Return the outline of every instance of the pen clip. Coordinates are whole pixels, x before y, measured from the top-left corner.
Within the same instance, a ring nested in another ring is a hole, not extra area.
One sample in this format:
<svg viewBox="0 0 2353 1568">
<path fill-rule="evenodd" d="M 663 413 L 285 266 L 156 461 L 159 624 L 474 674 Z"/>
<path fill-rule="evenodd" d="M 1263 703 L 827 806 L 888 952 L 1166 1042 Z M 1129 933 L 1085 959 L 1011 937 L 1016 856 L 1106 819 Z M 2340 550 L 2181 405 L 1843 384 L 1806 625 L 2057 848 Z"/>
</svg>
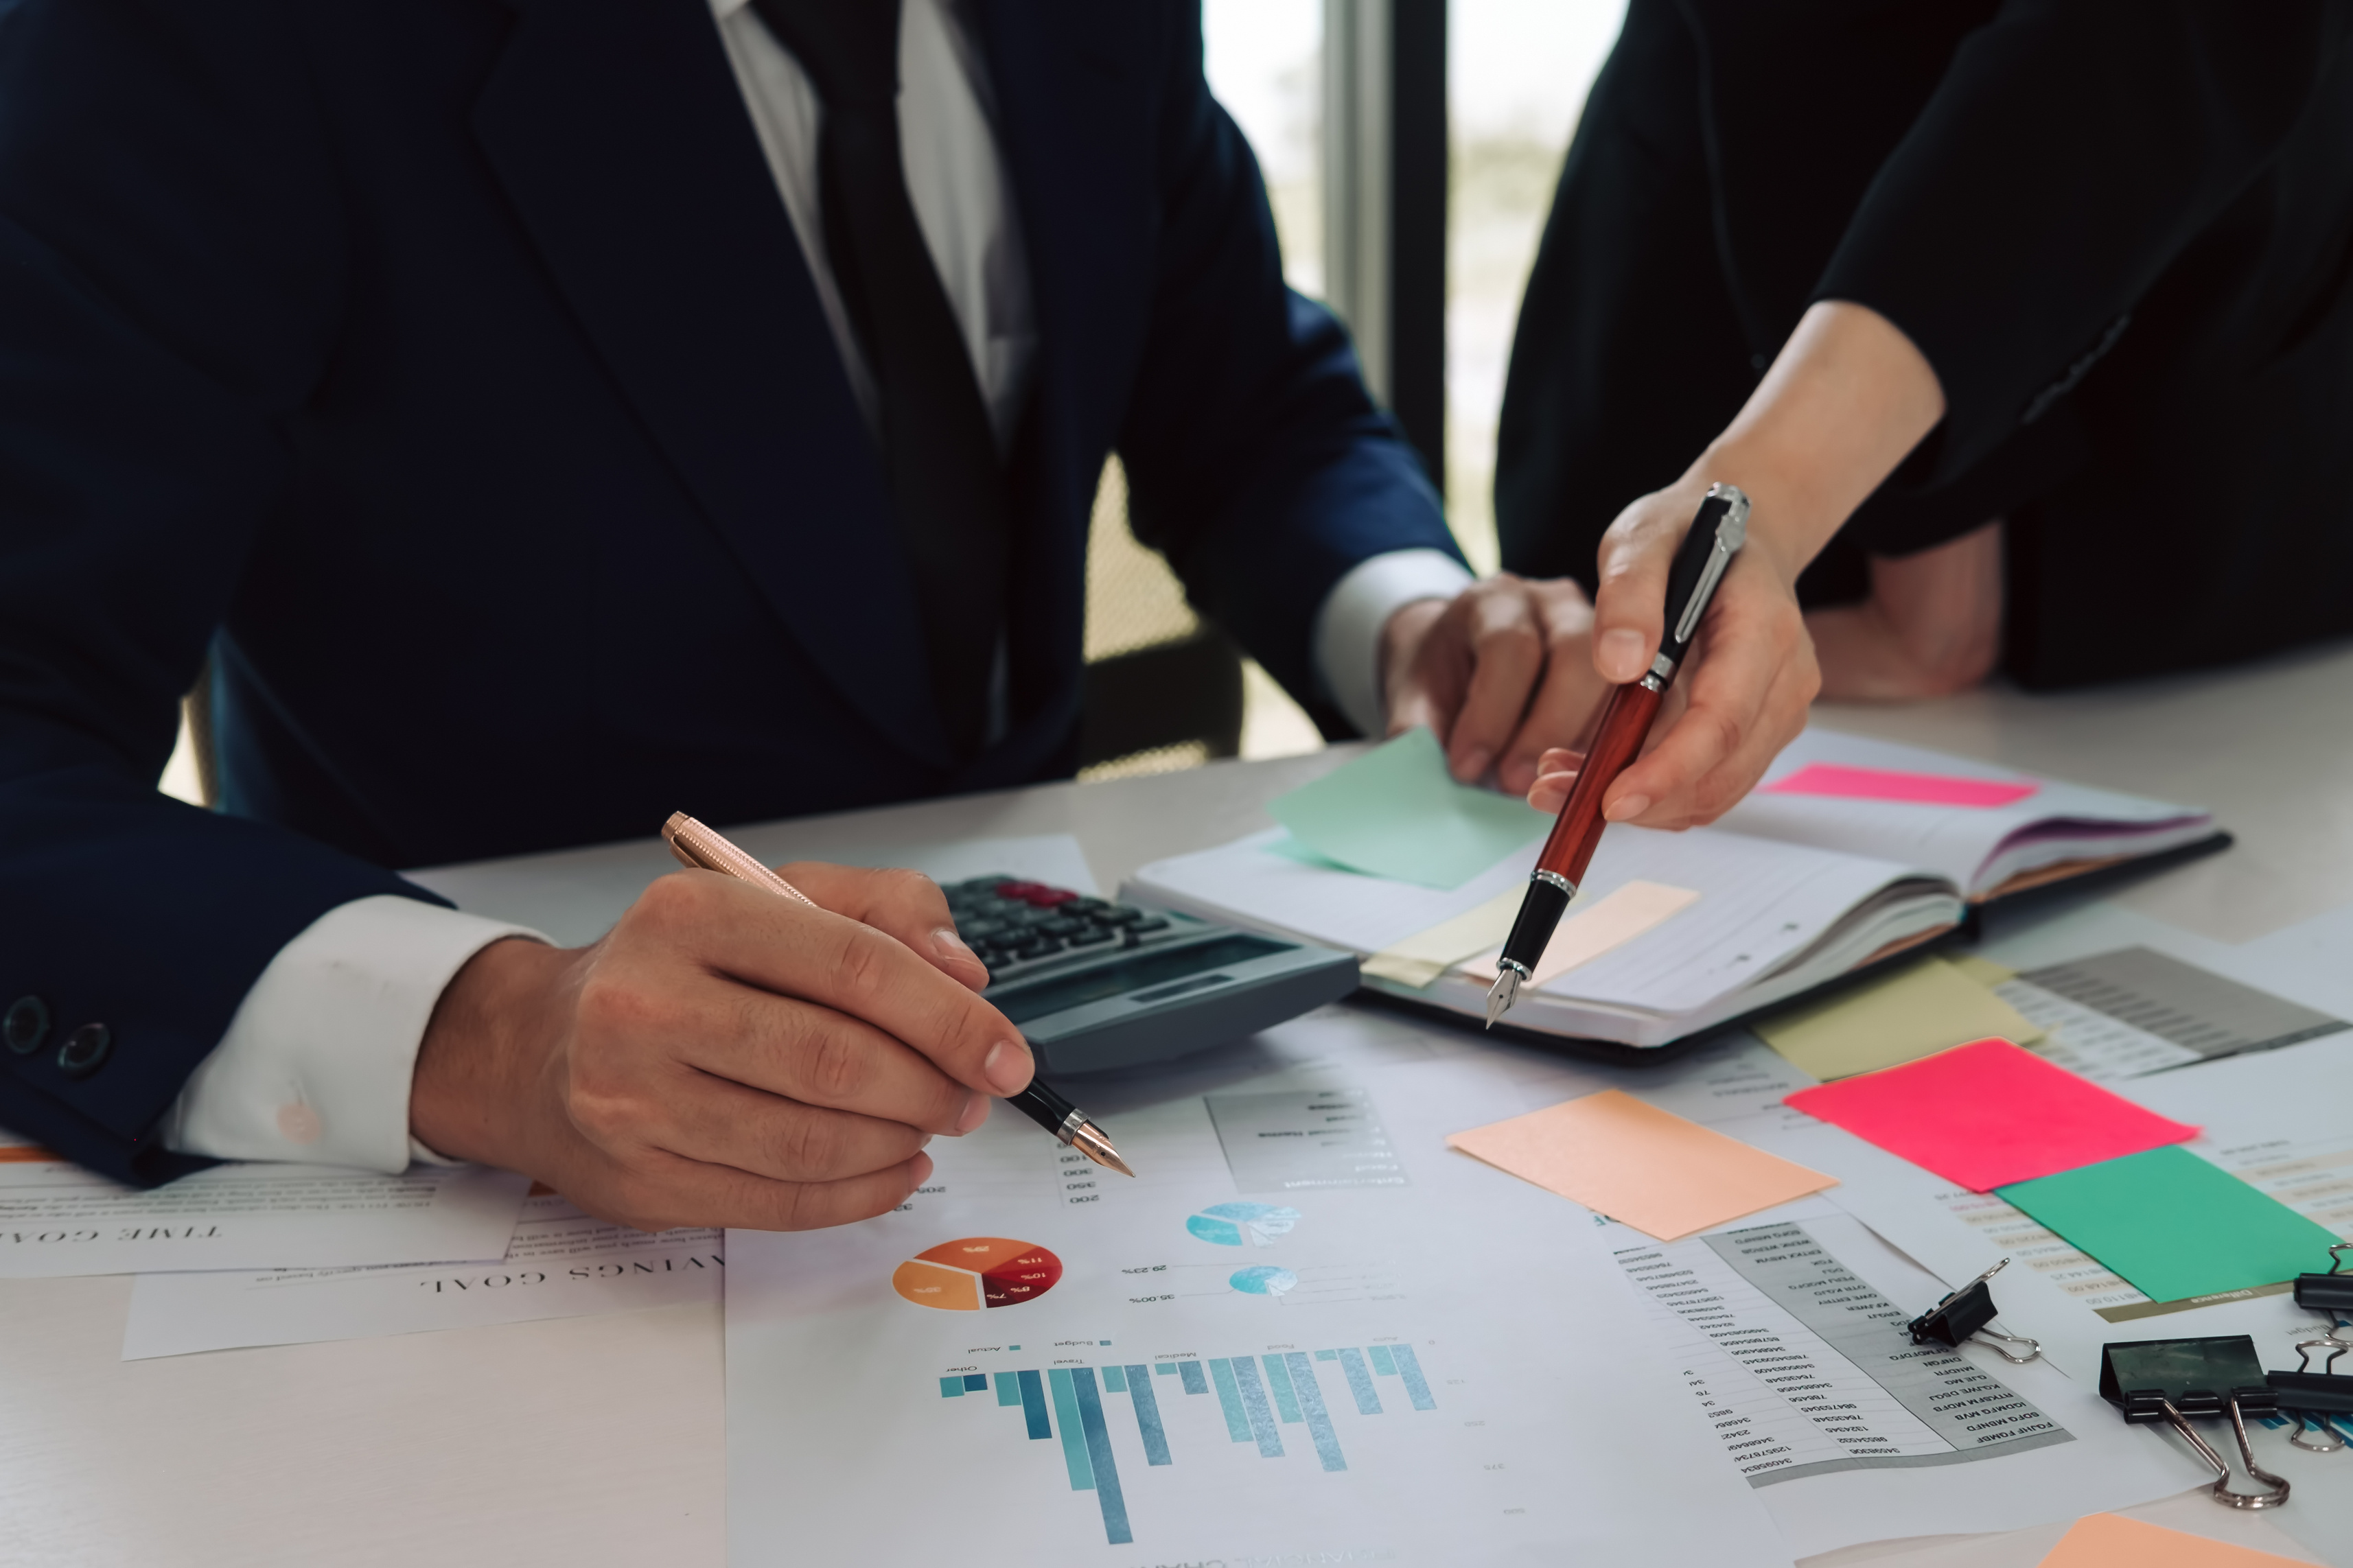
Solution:
<svg viewBox="0 0 2353 1568">
<path fill-rule="evenodd" d="M 1686 601 L 1672 636 L 1678 647 L 1687 646 L 1695 634 L 1699 623 L 1733 556 L 1745 542 L 1746 522 L 1751 506 L 1746 496 L 1735 486 L 1712 484 L 1706 499 L 1725 500 L 1725 510 L 1717 521 L 1708 555 Z"/>
</svg>

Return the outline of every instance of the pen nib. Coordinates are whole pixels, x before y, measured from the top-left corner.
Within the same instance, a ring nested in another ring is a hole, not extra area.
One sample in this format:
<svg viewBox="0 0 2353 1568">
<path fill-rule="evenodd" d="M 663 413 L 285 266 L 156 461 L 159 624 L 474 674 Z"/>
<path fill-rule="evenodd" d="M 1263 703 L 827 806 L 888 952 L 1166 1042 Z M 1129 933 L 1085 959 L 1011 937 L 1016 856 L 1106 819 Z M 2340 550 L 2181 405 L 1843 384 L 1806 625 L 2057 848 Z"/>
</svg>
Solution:
<svg viewBox="0 0 2353 1568">
<path fill-rule="evenodd" d="M 1521 976 L 1516 969 L 1506 967 L 1501 969 L 1487 996 L 1485 1009 L 1485 1026 L 1490 1029 L 1514 1004 Z"/>
<path fill-rule="evenodd" d="M 1116 1171 L 1132 1178 L 1134 1173 L 1099 1129 L 1091 1121 L 1082 1124 L 1072 1135 L 1071 1144 L 1096 1163 Z"/>
</svg>

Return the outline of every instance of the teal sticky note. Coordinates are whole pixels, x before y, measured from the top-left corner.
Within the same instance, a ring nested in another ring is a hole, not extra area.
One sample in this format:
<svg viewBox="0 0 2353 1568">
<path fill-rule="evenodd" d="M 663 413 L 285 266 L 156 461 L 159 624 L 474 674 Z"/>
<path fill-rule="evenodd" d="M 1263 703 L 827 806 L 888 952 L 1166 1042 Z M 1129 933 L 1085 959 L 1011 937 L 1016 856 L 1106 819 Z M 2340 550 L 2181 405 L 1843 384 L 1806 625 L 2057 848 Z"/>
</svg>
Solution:
<svg viewBox="0 0 2353 1568">
<path fill-rule="evenodd" d="M 2175 1301 L 2280 1283 L 2324 1267 L 2329 1247 L 2340 1239 L 2324 1227 L 2179 1145 L 2170 1145 L 1996 1189 L 1996 1194 L 2157 1301 Z"/>
<path fill-rule="evenodd" d="M 1442 751 L 1430 729 L 1411 731 L 1324 776 L 1276 799 L 1268 809 L 1298 847 L 1350 870 L 1436 889 L 1451 889 L 1548 832 L 1553 819 L 1529 808 L 1522 799 L 1456 783 L 1447 772 Z"/>
</svg>

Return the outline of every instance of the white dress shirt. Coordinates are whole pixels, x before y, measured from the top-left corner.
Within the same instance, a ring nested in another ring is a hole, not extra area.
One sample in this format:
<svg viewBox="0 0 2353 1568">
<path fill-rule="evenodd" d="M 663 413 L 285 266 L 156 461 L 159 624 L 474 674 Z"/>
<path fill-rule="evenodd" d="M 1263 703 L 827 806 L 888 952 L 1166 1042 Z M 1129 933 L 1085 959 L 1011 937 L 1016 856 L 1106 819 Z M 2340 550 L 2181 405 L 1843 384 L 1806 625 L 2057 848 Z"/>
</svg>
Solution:
<svg viewBox="0 0 2353 1568">
<path fill-rule="evenodd" d="M 493 941 L 539 933 L 400 897 L 374 896 L 332 909 L 281 949 L 248 992 L 221 1042 L 192 1076 L 160 1129 L 165 1147 L 224 1158 L 307 1161 L 397 1172 L 413 1158 L 438 1158 L 407 1134 L 407 1100 L 417 1051 L 438 995 L 469 958 Z M 993 95 L 983 59 L 955 0 L 903 0 L 899 113 L 906 178 L 914 212 L 970 353 L 1000 445 L 1008 440 L 1028 389 L 1038 341 L 1025 253 L 993 124 Z M 849 326 L 824 245 L 817 155 L 821 106 L 805 73 L 741 0 L 711 0 L 722 38 L 858 400 L 871 427 L 877 423 L 875 384 Z M 1377 641 L 1390 613 L 1415 599 L 1452 596 L 1472 579 L 1444 552 L 1418 548 L 1371 557 L 1342 578 L 1320 606 L 1310 643 L 1328 697 L 1359 729 L 1377 735 L 1385 727 Z"/>
</svg>

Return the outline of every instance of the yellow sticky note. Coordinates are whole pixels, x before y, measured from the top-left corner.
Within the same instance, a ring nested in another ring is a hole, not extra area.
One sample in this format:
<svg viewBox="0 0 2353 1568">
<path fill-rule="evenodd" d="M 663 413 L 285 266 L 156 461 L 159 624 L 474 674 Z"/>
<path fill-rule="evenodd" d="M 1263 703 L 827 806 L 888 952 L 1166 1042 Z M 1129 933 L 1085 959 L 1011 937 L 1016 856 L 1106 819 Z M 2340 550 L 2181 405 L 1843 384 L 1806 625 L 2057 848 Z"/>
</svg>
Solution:
<svg viewBox="0 0 2353 1568">
<path fill-rule="evenodd" d="M 2017 971 L 1976 954 L 1959 954 L 1947 957 L 1944 960 L 1968 977 L 1989 988 L 2007 983 L 2017 977 Z"/>
<path fill-rule="evenodd" d="M 2040 1563 L 2039 1568 L 2305 1568 L 2297 1560 L 2103 1512 L 2084 1517 L 2075 1523 Z"/>
<path fill-rule="evenodd" d="M 1699 891 L 1635 879 L 1588 904 L 1572 903 L 1527 983 L 1536 988 L 1641 936 L 1700 899 Z M 1493 979 L 1504 937 L 1509 934 L 1508 924 L 1485 951 L 1459 966 L 1482 982 Z"/>
<path fill-rule="evenodd" d="M 1961 1044 L 1998 1037 L 2023 1046 L 2043 1038 L 2043 1033 L 1985 985 L 1942 958 L 1928 957 L 1900 968 L 1893 973 L 1820 1001 L 1803 1004 L 1752 1024 L 1753 1031 L 1794 1065 L 1821 1081 L 1831 1081 L 1915 1060 Z"/>
<path fill-rule="evenodd" d="M 1666 1242 L 1838 1184 L 1836 1180 L 1661 1110 L 1620 1090 L 1609 1089 L 1448 1137 L 1449 1145 Z"/>
<path fill-rule="evenodd" d="M 1516 884 L 1484 904 L 1418 933 L 1366 959 L 1361 966 L 1361 973 L 1419 988 L 1429 986 L 1451 967 L 1484 950 L 1500 949 L 1525 898 L 1525 884 Z"/>
</svg>

